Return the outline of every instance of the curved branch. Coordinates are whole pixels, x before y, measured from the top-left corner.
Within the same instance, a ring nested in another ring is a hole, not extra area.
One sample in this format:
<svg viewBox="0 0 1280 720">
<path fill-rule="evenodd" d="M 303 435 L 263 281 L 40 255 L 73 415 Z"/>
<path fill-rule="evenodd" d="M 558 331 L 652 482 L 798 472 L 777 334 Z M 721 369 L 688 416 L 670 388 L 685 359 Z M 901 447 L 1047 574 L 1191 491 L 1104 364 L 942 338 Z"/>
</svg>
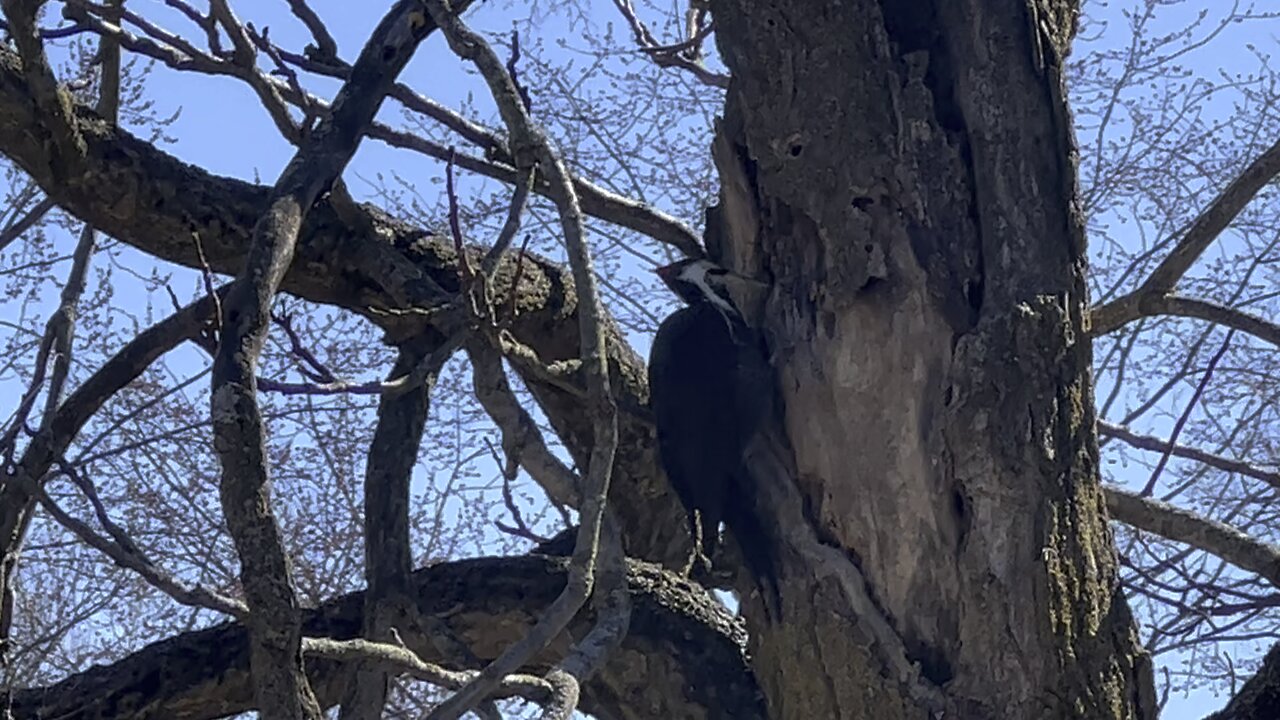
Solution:
<svg viewBox="0 0 1280 720">
<path fill-rule="evenodd" d="M 587 678 L 596 664 L 576 659 L 590 646 L 602 652 L 619 643 L 629 622 L 622 549 L 616 526 L 609 521 L 606 505 L 618 443 L 618 404 L 610 389 L 606 322 L 589 245 L 586 241 L 579 201 L 565 164 L 543 132 L 533 122 L 510 65 L 505 67 L 488 43 L 465 24 L 445 0 L 428 0 L 426 5 L 452 50 L 461 58 L 471 61 L 484 77 L 511 137 L 510 146 L 520 168 L 535 166 L 550 185 L 550 196 L 556 207 L 578 297 L 581 366 L 587 391 L 584 413 L 591 423 L 591 452 L 579 490 L 580 526 L 566 587 L 525 637 L 513 644 L 483 670 L 480 675 L 434 709 L 428 717 L 453 720 L 476 706 L 509 674 L 516 671 L 560 633 L 595 591 L 598 623 L 574 648 L 567 661 L 556 666 L 578 683 Z M 569 710 L 576 704 L 570 696 Z"/>
<path fill-rule="evenodd" d="M 240 272 L 253 225 L 267 207 L 267 188 L 234 179 L 219 177 L 182 162 L 114 126 L 107 125 L 87 108 L 76 108 L 84 147 L 84 173 L 65 178 L 51 162 L 39 141 L 40 123 L 16 55 L 0 46 L 0 151 L 29 173 L 61 207 L 113 237 L 155 257 L 191 268 L 231 275 Z M 357 312 L 381 326 L 392 343 L 421 331 L 428 318 L 414 311 L 445 300 L 458 285 L 453 244 L 363 205 L 354 208 L 360 222 L 348 224 L 324 198 L 308 211 L 292 264 L 280 288 L 301 298 Z M 619 448 L 612 491 L 622 496 L 609 502 L 622 526 L 626 554 L 678 566 L 687 555 L 688 540 L 682 509 L 659 469 L 652 426 L 640 417 L 624 414 L 619 422 Z M 549 365 L 578 357 L 577 300 L 571 277 L 556 264 L 526 254 L 514 303 L 518 314 L 511 328 L 516 339 Z M 581 413 L 581 398 L 523 369 L 522 377 L 579 466 L 585 467 L 591 446 L 591 427 Z M 621 407 L 645 407 L 648 395 L 645 366 L 610 322 L 607 332 L 612 389 Z M 516 263 L 504 260 L 495 273 L 494 293 L 500 297 L 510 292 Z"/>
<path fill-rule="evenodd" d="M 1186 446 L 1173 444 L 1171 450 L 1169 441 L 1152 436 L 1141 435 L 1123 426 L 1099 420 L 1097 424 L 1100 434 L 1117 438 L 1138 449 L 1163 453 L 1167 452 L 1174 456 L 1197 461 L 1226 472 L 1236 473 L 1260 480 L 1280 490 L 1280 473 L 1270 472 L 1244 462 L 1234 460 Z"/>
<path fill-rule="evenodd" d="M 1239 214 L 1280 171 L 1280 139 L 1250 163 L 1214 200 L 1191 224 L 1171 252 L 1136 290 L 1092 310 L 1090 314 L 1095 334 L 1105 334 L 1145 314 L 1139 306 L 1152 299 L 1167 296 L 1188 270 Z"/>
<path fill-rule="evenodd" d="M 1172 252 L 1151 274 L 1139 290 L 1140 294 L 1168 293 L 1213 241 L 1222 233 L 1242 210 L 1254 199 L 1264 186 L 1280 173 L 1280 139 L 1250 163 L 1214 200 L 1193 222 Z"/>
<path fill-rule="evenodd" d="M 1243 332 L 1280 347 L 1280 325 L 1230 307 L 1207 301 L 1173 295 L 1169 295 L 1143 302 L 1142 306 L 1145 314 L 1161 314 L 1182 317 L 1201 319 Z"/>
<path fill-rule="evenodd" d="M 688 256 L 700 256 L 704 254 L 697 235 L 683 222 L 644 203 L 612 192 L 594 183 L 575 176 L 572 179 L 574 191 L 578 194 L 582 209 L 586 214 L 642 234 L 676 248 Z M 417 152 L 442 161 L 449 161 L 451 149 L 415 134 L 393 129 L 381 123 L 374 123 L 367 132 L 368 136 L 392 146 Z M 491 161 L 460 153 L 453 156 L 458 166 L 473 172 L 514 185 L 521 181 L 520 172 L 513 166 L 501 160 Z M 543 178 L 539 177 L 532 188 L 541 195 L 548 196 L 552 186 Z M 504 158 L 508 154 L 504 150 L 499 153 L 491 152 L 495 157 Z"/>
<path fill-rule="evenodd" d="M 1241 568 L 1260 575 L 1280 589 L 1280 547 L 1258 541 L 1233 526 L 1208 519 L 1166 503 L 1113 487 L 1106 487 L 1105 492 L 1108 509 L 1114 520 L 1177 542 L 1187 544 L 1216 556 Z"/>
<path fill-rule="evenodd" d="M 41 34 L 35 24 L 44 0 L 3 0 L 3 10 L 8 32 L 21 57 L 21 70 L 31 90 L 30 98 L 44 122 L 39 137 L 48 141 L 47 151 L 56 158 L 63 171 L 74 172 L 82 148 L 72 106 L 62 92 L 44 50 Z"/>
<path fill-rule="evenodd" d="M 255 385 L 255 369 L 270 325 L 270 305 L 292 261 L 305 218 L 319 196 L 337 182 L 396 77 L 413 56 L 417 47 L 435 28 L 413 0 L 400 0 L 388 11 L 368 39 L 347 82 L 340 89 L 329 112 L 299 148 L 270 193 L 270 204 L 255 224 L 242 271 L 233 284 L 223 308 L 221 339 L 213 361 L 211 400 L 214 447 L 221 465 L 220 496 L 227 525 L 239 555 L 241 583 L 252 620 L 249 624 L 255 693 L 263 718 L 319 718 L 321 714 L 304 673 L 301 649 L 301 616 L 281 535 L 272 507 L 265 427 Z M 236 64 L 252 64 L 254 47 L 224 0 L 213 0 L 211 12 L 234 42 Z M 263 99 L 271 106 L 277 97 L 269 92 Z"/>
<path fill-rule="evenodd" d="M 196 336 L 204 328 L 216 305 L 213 297 L 206 297 L 189 305 L 136 336 L 72 393 L 67 398 L 26 448 L 14 474 L 0 489 L 0 556 L 7 557 L 15 551 L 21 539 L 21 530 L 26 521 L 40 481 L 76 437 L 86 422 L 116 393 L 135 379 L 155 360 L 181 343 Z"/>
<path fill-rule="evenodd" d="M 599 717 L 640 720 L 656 717 L 730 717 L 740 720 L 764 720 L 767 716 L 757 683 L 747 662 L 743 626 L 703 590 L 645 563 L 629 563 L 629 587 L 634 609 L 630 635 L 595 676 L 583 685 L 582 709 Z M 57 717 L 63 720 L 121 720 L 143 716 L 191 720 L 213 719 L 248 711 L 253 707 L 248 668 L 247 633 L 242 625 L 230 623 L 156 642 L 113 664 L 93 668 L 51 686 L 14 691 L 11 716 L 16 720 Z M 482 664 L 528 630 L 532 618 L 555 597 L 564 583 L 567 560 L 533 555 L 509 558 L 482 558 L 440 564 L 414 572 L 409 587 L 420 613 L 445 623 Z M 363 593 L 333 599 L 305 616 L 304 635 L 345 641 L 361 636 Z M 323 705 L 331 706 L 339 702 L 346 672 L 333 662 L 317 660 L 306 663 L 309 679 Z M 408 624 L 398 628 L 408 648 L 428 663 L 450 663 L 419 629 Z M 584 612 L 568 628 L 572 636 L 587 631 L 595 620 Z M 537 658 L 531 670 L 545 669 L 558 659 L 552 651 Z"/>
<path fill-rule="evenodd" d="M 1240 331 L 1280 347 L 1280 325 L 1237 309 L 1204 300 L 1175 295 L 1135 295 L 1126 297 L 1092 310 L 1090 314 L 1091 325 L 1090 334 L 1095 337 L 1106 335 L 1140 318 L 1162 315 L 1200 319 Z"/>
<path fill-rule="evenodd" d="M 253 87 L 255 92 L 278 95 L 310 116 L 326 110 L 330 103 L 252 67 L 246 68 L 204 52 L 151 25 L 135 14 L 130 19 L 152 28 L 152 37 L 138 37 L 88 11 L 90 4 L 68 5 L 79 21 L 99 35 L 113 39 L 130 51 L 159 61 L 176 70 L 239 78 Z M 571 179 L 586 214 L 634 231 L 671 246 L 692 257 L 703 254 L 697 233 L 678 218 L 637 200 L 617 194 L 574 174 Z M 409 109 L 433 119 L 483 150 L 486 159 L 460 156 L 458 164 L 471 171 L 515 185 L 521 180 L 503 136 L 467 119 L 401 83 L 395 83 L 388 94 Z M 451 149 L 413 134 L 379 123 L 371 123 L 365 134 L 395 147 L 407 149 L 447 162 Z M 308 72 L 345 81 L 350 78 L 352 67 L 334 56 L 322 60 L 290 52 L 259 38 L 282 62 Z M 295 139 L 299 136 L 279 107 L 272 110 L 273 102 L 264 97 L 268 110 L 286 138 Z M 533 190 L 549 197 L 553 188 L 543 177 Z"/>
</svg>

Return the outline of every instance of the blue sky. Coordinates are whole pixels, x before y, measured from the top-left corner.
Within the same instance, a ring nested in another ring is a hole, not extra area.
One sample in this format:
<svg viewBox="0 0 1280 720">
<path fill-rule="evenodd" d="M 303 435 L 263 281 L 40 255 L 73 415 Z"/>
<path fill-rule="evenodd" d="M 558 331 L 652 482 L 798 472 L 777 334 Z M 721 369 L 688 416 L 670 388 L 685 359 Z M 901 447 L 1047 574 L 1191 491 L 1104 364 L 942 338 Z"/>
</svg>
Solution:
<svg viewBox="0 0 1280 720">
<path fill-rule="evenodd" d="M 271 184 L 294 151 L 284 142 L 251 91 L 240 81 L 180 74 L 158 66 L 149 82 L 149 96 L 157 102 L 160 116 L 181 108 L 181 114 L 168 133 L 178 141 L 165 149 L 182 159 L 219 174 Z M 491 119 L 493 107 L 483 87 L 437 36 L 426 41 L 401 78 L 409 85 L 452 108 L 471 101 L 483 119 Z M 366 181 L 392 169 L 417 187 L 426 198 L 438 193 L 439 165 L 423 156 L 389 148 L 379 142 L 365 141 L 345 175 L 349 189 L 359 198 L 368 196 L 374 188 Z M 352 61 L 388 3 L 317 0 L 311 3 L 336 37 L 342 57 Z M 1188 57 L 1188 62 L 1221 67 L 1252 66 L 1254 60 L 1246 44 L 1275 47 L 1275 28 L 1254 24 L 1241 26 L 1212 45 L 1212 50 Z M 301 48 L 310 38 L 288 11 L 284 1 L 236 3 L 242 18 L 270 28 L 272 38 L 286 47 Z M 1170 699 L 1164 718 L 1199 717 L 1223 704 L 1210 691 Z M 489 2 L 467 16 L 475 27 L 492 32 L 507 32 L 511 27 L 502 3 Z M 187 27 L 182 17 L 154 2 L 140 9 L 161 24 L 174 28 Z M 623 42 L 630 38 L 609 2 L 592 3 L 593 20 L 614 23 Z M 544 36 L 574 39 L 574 31 L 561 20 L 550 19 L 538 29 Z M 1202 4 L 1188 2 L 1186 7 L 1169 12 L 1169 27 L 1175 27 Z M 318 94 L 330 97 L 338 84 L 316 79 L 309 86 Z M 145 302 L 141 287 L 120 288 L 119 297 Z M 399 124 L 399 109 L 389 102 L 381 117 L 393 126 Z M 1224 105 L 1212 111 L 1229 113 L 1232 108 Z M 1114 16 L 1120 6 L 1114 4 L 1108 12 Z M 637 337 L 642 350 L 648 343 Z"/>
</svg>

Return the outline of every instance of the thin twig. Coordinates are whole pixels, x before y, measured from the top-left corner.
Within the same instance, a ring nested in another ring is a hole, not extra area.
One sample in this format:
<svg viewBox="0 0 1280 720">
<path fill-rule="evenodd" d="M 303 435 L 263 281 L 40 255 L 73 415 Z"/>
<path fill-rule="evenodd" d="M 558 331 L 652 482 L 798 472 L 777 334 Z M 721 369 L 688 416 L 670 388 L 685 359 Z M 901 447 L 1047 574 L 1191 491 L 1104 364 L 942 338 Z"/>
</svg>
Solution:
<svg viewBox="0 0 1280 720">
<path fill-rule="evenodd" d="M 446 163 L 446 192 L 448 208 L 448 222 L 457 258 L 459 275 L 464 284 L 463 288 L 474 279 L 474 271 L 470 264 L 460 223 L 460 205 L 456 190 L 454 173 L 455 163 L 455 150 L 450 147 L 450 156 Z"/>
<path fill-rule="evenodd" d="M 1182 445 L 1178 445 L 1156 437 L 1138 434 L 1123 426 L 1098 420 L 1098 430 L 1100 435 L 1114 437 L 1138 449 L 1169 454 L 1179 457 L 1197 461 L 1225 472 L 1240 474 L 1260 480 L 1280 490 L 1280 473 L 1269 472 L 1253 465 Z"/>
<path fill-rule="evenodd" d="M 47 196 L 31 207 L 21 218 L 16 220 L 2 231 L 0 231 L 0 252 L 43 219 L 46 214 L 56 206 L 53 200 Z"/>
<path fill-rule="evenodd" d="M 317 383 L 336 383 L 337 379 L 329 368 L 323 363 L 306 347 L 297 331 L 293 326 L 292 315 L 285 313 L 276 313 L 272 312 L 271 318 L 280 329 L 284 331 L 289 343 L 289 352 L 299 360 L 298 370 L 306 377 Z"/>
<path fill-rule="evenodd" d="M 467 27 L 445 0 L 427 0 L 428 10 L 457 55 L 474 63 L 488 84 L 511 138 L 511 154 L 519 166 L 534 158 L 550 186 L 550 195 L 558 210 L 578 297 L 582 363 L 588 390 L 587 411 L 593 422 L 593 445 L 585 482 L 579 494 L 579 508 L 582 521 L 566 587 L 526 636 L 488 665 L 475 680 L 442 703 L 429 715 L 430 720 L 453 720 L 485 698 L 502 678 L 519 668 L 560 633 L 592 593 L 601 559 L 602 528 L 610 535 L 603 539 L 609 586 L 602 588 L 608 600 L 603 608 L 611 611 L 600 618 L 586 640 L 570 653 L 574 670 L 561 666 L 562 670 L 589 672 L 593 663 L 582 661 L 584 649 L 593 657 L 599 657 L 618 641 L 629 620 L 629 605 L 626 596 L 625 567 L 619 574 L 614 566 L 623 564 L 616 529 L 606 523 L 605 505 L 617 442 L 617 410 L 610 390 L 603 318 L 590 252 L 584 237 L 581 213 L 570 177 L 544 134 L 533 125 L 511 75 L 486 41 Z M 622 601 L 615 603 L 620 576 Z M 576 702 L 576 679 L 572 701 Z"/>
<path fill-rule="evenodd" d="M 110 520 L 96 495 L 85 494 L 93 506 L 101 524 L 113 536 L 110 540 L 97 534 L 85 523 L 73 517 L 54 502 L 44 489 L 39 489 L 37 497 L 42 507 L 60 524 L 72 532 L 83 542 L 106 555 L 121 567 L 135 572 L 150 584 L 185 606 L 209 609 L 229 615 L 243 622 L 249 620 L 248 608 L 239 601 L 215 592 L 198 584 L 191 586 L 162 571 L 149 560 L 123 531 Z M 74 481 L 83 489 L 93 487 L 81 478 Z M 71 468 L 63 466 L 64 474 Z"/>
<path fill-rule="evenodd" d="M 1227 334 L 1222 345 L 1211 359 L 1206 367 L 1203 375 L 1192 396 L 1175 424 L 1169 440 L 1169 444 L 1153 471 L 1149 479 L 1140 494 L 1143 497 L 1149 497 L 1154 490 L 1158 480 L 1173 453 L 1173 449 L 1176 445 L 1181 432 L 1213 375 L 1217 365 L 1225 354 L 1228 349 L 1236 331 L 1232 329 Z"/>
<path fill-rule="evenodd" d="M 177 10 L 195 24 L 205 33 L 207 46 L 216 57 L 223 57 L 226 51 L 221 47 L 221 38 L 217 22 L 213 16 L 211 10 L 209 14 L 203 14 L 187 3 L 177 0 L 164 0 L 167 6 Z"/>
<path fill-rule="evenodd" d="M 506 219 L 494 244 L 482 259 L 481 270 L 491 280 L 499 260 L 509 247 L 521 225 L 521 217 L 536 176 L 536 169 L 530 168 L 517 179 Z M 512 283 L 513 291 L 518 285 L 518 279 Z M 524 247 L 528 244 L 528 236 L 525 237 Z M 521 259 L 524 248 L 522 246 Z"/>
<path fill-rule="evenodd" d="M 531 98 L 527 90 L 522 84 L 519 79 L 518 70 L 518 65 L 520 57 L 519 32 L 513 29 L 511 37 L 511 53 L 508 61 L 506 65 L 507 72 L 523 103 L 526 114 L 532 111 L 532 105 Z"/>
<path fill-rule="evenodd" d="M 1280 547 L 1265 543 L 1230 525 L 1205 518 L 1158 500 L 1108 486 L 1105 491 L 1108 508 L 1113 519 L 1168 539 L 1187 544 L 1216 556 L 1241 568 L 1258 574 L 1280 589 Z"/>
<path fill-rule="evenodd" d="M 516 503 L 512 489 L 513 482 L 517 479 L 519 466 L 518 458 L 508 455 L 504 460 L 499 454 L 497 449 L 487 437 L 485 443 L 495 463 L 500 467 L 503 480 L 501 492 L 504 504 L 515 523 L 514 527 L 499 520 L 494 522 L 498 528 L 509 534 L 539 543 L 547 542 L 547 538 L 536 533 L 528 526 L 519 507 Z"/>
<path fill-rule="evenodd" d="M 639 17 L 630 0 L 614 0 L 614 4 L 627 22 L 632 31 L 640 51 L 650 56 L 659 67 L 675 67 L 691 73 L 703 84 L 723 89 L 728 88 L 730 79 L 728 75 L 713 72 L 696 60 L 685 55 L 688 51 L 698 49 L 713 30 L 711 22 L 694 31 L 689 38 L 675 45 L 664 45 L 659 43 L 647 26 Z"/>
<path fill-rule="evenodd" d="M 1280 173 L 1280 139 L 1255 159 L 1238 175 L 1221 192 L 1187 228 L 1175 247 L 1138 288 L 1123 296 L 1091 310 L 1090 319 L 1096 335 L 1106 334 L 1144 315 L 1141 306 L 1144 302 L 1168 295 L 1190 268 L 1248 204 L 1255 199 L 1260 191 Z"/>
</svg>

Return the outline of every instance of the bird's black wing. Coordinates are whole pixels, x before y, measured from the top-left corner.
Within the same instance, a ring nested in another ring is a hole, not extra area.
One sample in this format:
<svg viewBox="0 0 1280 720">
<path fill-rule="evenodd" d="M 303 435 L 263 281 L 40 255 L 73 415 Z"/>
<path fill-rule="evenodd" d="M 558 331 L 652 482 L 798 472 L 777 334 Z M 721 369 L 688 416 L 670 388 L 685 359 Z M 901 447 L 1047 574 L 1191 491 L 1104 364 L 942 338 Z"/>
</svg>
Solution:
<svg viewBox="0 0 1280 720">
<path fill-rule="evenodd" d="M 764 610 L 776 622 L 781 622 L 782 614 L 777 562 L 774 554 L 774 542 L 778 539 L 762 521 L 755 495 L 760 478 L 752 475 L 753 470 L 746 461 L 746 449 L 766 423 L 772 423 L 779 408 L 776 373 L 769 360 L 769 354 L 762 335 L 757 331 L 744 325 L 735 328 L 736 355 L 735 374 L 735 419 L 740 445 L 736 451 L 737 463 L 722 512 L 723 521 L 737 542 L 743 561 L 761 589 Z"/>
<path fill-rule="evenodd" d="M 713 555 L 725 503 L 741 461 L 742 445 L 738 398 L 738 349 L 726 318 L 709 303 L 698 303 L 675 312 L 662 323 L 654 340 L 649 368 L 651 404 L 658 433 L 659 450 L 665 472 L 692 518 L 695 510 L 701 515 L 702 553 L 709 558 Z"/>
</svg>

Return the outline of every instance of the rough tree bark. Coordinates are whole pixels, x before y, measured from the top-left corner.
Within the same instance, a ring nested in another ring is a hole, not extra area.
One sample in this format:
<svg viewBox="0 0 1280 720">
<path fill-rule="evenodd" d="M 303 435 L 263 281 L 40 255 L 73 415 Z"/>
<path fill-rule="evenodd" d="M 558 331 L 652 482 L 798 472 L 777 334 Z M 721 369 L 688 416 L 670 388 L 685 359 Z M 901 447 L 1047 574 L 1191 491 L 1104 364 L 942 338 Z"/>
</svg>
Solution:
<svg viewBox="0 0 1280 720">
<path fill-rule="evenodd" d="M 1097 468 L 1089 347 L 1085 337 L 1084 237 L 1075 195 L 1075 152 L 1062 89 L 1061 62 L 1074 26 L 1075 3 L 1008 0 L 933 2 L 763 2 L 713 1 L 719 47 L 733 75 L 716 151 L 723 184 L 717 251 L 724 262 L 771 285 L 756 318 L 769 337 L 780 385 L 781 462 L 756 464 L 761 508 L 785 534 L 784 625 L 765 629 L 763 617 L 753 617 L 753 656 L 775 718 L 924 717 L 921 707 L 969 718 L 1153 717 L 1149 661 L 1138 646 L 1127 604 L 1117 588 L 1116 566 Z"/>
<path fill-rule="evenodd" d="M 1084 242 L 1074 195 L 1075 155 L 1061 84 L 1061 64 L 1076 12 L 1069 0 L 772 2 L 712 1 L 718 41 L 733 78 L 715 149 L 723 193 L 707 227 L 711 254 L 770 287 L 749 309 L 768 336 L 778 373 L 776 424 L 756 440 L 754 490 L 782 560 L 783 622 L 772 627 L 751 596 L 745 603 L 753 647 L 747 668 L 722 615 L 688 587 L 646 589 L 666 577 L 645 569 L 632 576 L 638 610 L 631 636 L 587 694 L 587 708 L 609 717 L 757 717 L 757 681 L 773 718 L 924 718 L 939 712 L 960 718 L 1149 718 L 1154 714 L 1149 661 L 1137 645 L 1127 604 L 1116 588 L 1116 570 L 1098 473 L 1085 312 Z M 33 176 L 60 206 L 125 242 L 163 259 L 199 268 L 195 235 L 215 272 L 237 273 L 267 192 L 183 164 L 78 107 L 72 114 L 84 144 L 73 159 L 51 153 L 41 128 L 38 97 L 11 52 L 0 48 L 0 151 Z M 367 315 L 397 340 L 422 332 L 421 321 L 382 314 L 385 308 L 430 305 L 457 289 L 451 244 L 361 208 L 361 222 L 350 226 L 323 200 L 309 211 L 284 291 Z M 240 649 L 215 658 L 174 648 L 216 650 L 207 637 L 183 636 L 156 644 L 119 663 L 16 696 L 15 715 L 84 717 L 215 716 L 249 707 L 242 629 L 212 629 Z M 671 563 L 684 559 L 681 515 L 657 470 L 641 362 L 611 334 L 611 375 L 624 413 L 612 500 L 630 555 Z M 559 587 L 544 559 L 507 559 L 422 570 L 410 590 L 429 610 L 459 606 L 462 630 L 480 661 L 495 655 L 527 621 Z M 570 279 L 552 264 L 530 258 L 524 270 L 514 334 L 548 363 L 577 357 L 576 302 Z M 524 378 L 578 461 L 589 456 L 591 435 L 574 394 L 532 373 Z M 346 638 L 360 631 L 360 599 L 350 597 L 319 610 L 306 633 Z M 336 673 L 317 662 L 312 680 L 326 706 L 341 693 Z M 1274 661 L 1231 718 L 1274 695 Z M 3 499 L 30 501 L 10 486 Z"/>
<path fill-rule="evenodd" d="M 706 600 L 705 595 L 689 584 L 646 564 L 633 563 L 628 581 L 634 607 L 630 634 L 604 667 L 583 686 L 582 709 L 602 719 L 730 717 L 739 720 L 767 720 L 764 703 L 746 661 L 744 629 L 724 608 Z M 249 675 L 248 633 L 242 625 L 231 623 L 183 634 L 152 644 L 110 665 L 90 668 L 50 687 L 16 691 L 10 708 L 13 720 L 213 720 L 253 709 L 253 692 Z M 423 615 L 442 619 L 480 662 L 489 661 L 528 630 L 537 616 L 564 586 L 567 559 L 528 556 L 511 558 L 484 558 L 439 564 L 414 572 L 405 585 Z M 348 639 L 361 636 L 363 592 L 334 599 L 305 614 L 304 632 L 307 636 Z M 310 683 L 322 705 L 330 708 L 340 700 L 347 673 L 331 662 L 311 660 L 305 664 Z M 415 623 L 398 627 L 405 644 L 427 661 L 451 662 L 431 642 L 431 630 Z M 559 659 L 569 645 L 560 642 L 535 660 L 534 669 L 544 670 Z M 578 636 L 590 630 L 593 619 L 589 610 L 576 619 L 569 632 Z"/>
</svg>

